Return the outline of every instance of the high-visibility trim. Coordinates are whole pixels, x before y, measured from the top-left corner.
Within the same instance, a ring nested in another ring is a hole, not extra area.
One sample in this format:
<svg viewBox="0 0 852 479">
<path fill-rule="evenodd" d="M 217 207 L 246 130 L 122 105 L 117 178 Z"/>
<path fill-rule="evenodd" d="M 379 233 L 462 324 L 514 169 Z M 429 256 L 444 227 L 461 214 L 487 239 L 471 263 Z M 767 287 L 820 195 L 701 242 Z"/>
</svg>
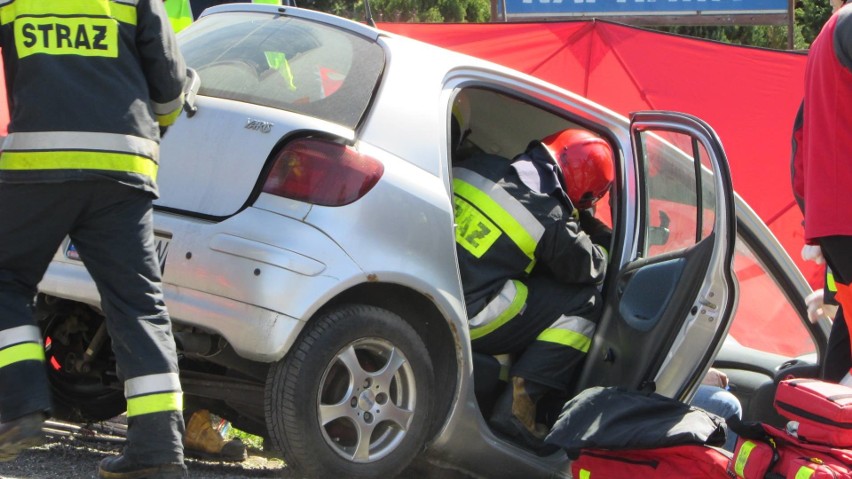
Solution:
<svg viewBox="0 0 852 479">
<path fill-rule="evenodd" d="M 589 350 L 592 341 L 592 337 L 596 328 L 596 324 L 583 318 L 576 316 L 567 316 L 563 315 L 558 319 L 548 328 L 542 331 L 535 340 L 540 341 L 554 343 L 573 348 L 585 353 Z"/>
<path fill-rule="evenodd" d="M 11 152 L 5 151 L 0 156 L 0 171 L 43 170 L 64 170 L 68 169 L 97 170 L 136 173 L 155 180 L 159 165 L 149 158 L 121 153 L 108 153 L 96 151 L 63 151 L 41 152 Z"/>
<path fill-rule="evenodd" d="M 182 92 L 178 98 L 167 103 L 161 104 L 152 102 L 153 110 L 156 116 L 156 118 L 160 126 L 171 126 L 180 115 L 184 101 L 184 96 Z"/>
<path fill-rule="evenodd" d="M 0 350 L 0 368 L 19 362 L 30 360 L 44 362 L 45 358 L 44 349 L 41 343 L 26 342 L 8 347 L 4 349 Z"/>
<path fill-rule="evenodd" d="M 826 274 L 826 287 L 828 291 L 833 292 L 837 292 L 837 284 L 833 272 L 829 269 L 827 269 Z"/>
<path fill-rule="evenodd" d="M 586 469 L 580 469 L 579 474 L 579 479 L 591 479 L 591 471 L 590 471 Z"/>
<path fill-rule="evenodd" d="M 456 242 L 477 258 L 482 257 L 503 233 L 489 218 L 461 197 L 454 195 L 455 223 L 456 221 L 455 236 Z"/>
<path fill-rule="evenodd" d="M 180 392 L 169 392 L 167 393 L 151 394 L 127 399 L 127 418 L 148 414 L 162 412 L 183 411 L 183 394 Z"/>
<path fill-rule="evenodd" d="M 271 4 L 280 5 L 282 4 L 281 0 L 253 0 L 252 3 L 263 4 Z"/>
<path fill-rule="evenodd" d="M 10 133 L 3 142 L 3 152 L 26 151 L 85 150 L 102 150 L 106 152 L 124 153 L 157 159 L 160 145 L 155 140 L 129 135 L 97 132 L 50 131 L 48 132 L 18 132 Z"/>
<path fill-rule="evenodd" d="M 171 25 L 175 33 L 179 32 L 190 25 L 192 23 L 193 19 L 191 8 L 189 0 L 165 0 L 164 6 Z"/>
<path fill-rule="evenodd" d="M 39 328 L 33 325 L 24 325 L 0 331 L 0 349 L 8 347 L 12 345 L 26 342 L 41 343 L 41 334 Z"/>
<path fill-rule="evenodd" d="M 24 58 L 35 54 L 58 55 L 73 55 L 89 57 L 117 58 L 119 46 L 118 24 L 112 18 L 102 17 L 63 17 L 53 16 L 39 17 L 21 16 L 13 24 L 15 44 L 18 58 Z"/>
<path fill-rule="evenodd" d="M 183 105 L 184 101 L 184 96 L 182 92 L 179 97 L 172 100 L 168 102 L 164 103 L 151 102 L 154 113 L 158 115 L 165 115 L 173 113 L 176 110 L 180 110 Z"/>
<path fill-rule="evenodd" d="M 46 2 L 42 0 L 15 0 L 7 2 L 0 3 L 0 24 L 5 25 L 22 17 L 26 18 L 35 17 L 54 17 L 61 25 L 66 18 L 101 17 L 106 17 L 114 19 L 120 22 L 135 26 L 137 22 L 136 7 L 137 1 L 117 0 L 110 1 L 104 0 L 93 1 L 83 0 L 68 0 L 60 2 Z"/>
<path fill-rule="evenodd" d="M 810 479 L 814 474 L 816 470 L 806 466 L 801 466 L 794 477 L 794 479 Z"/>
<path fill-rule="evenodd" d="M 744 471 L 749 457 L 751 453 L 756 446 L 755 442 L 746 440 L 743 443 L 739 449 L 735 462 L 734 468 L 736 473 L 739 477 L 744 477 Z"/>
<path fill-rule="evenodd" d="M 179 376 L 177 373 L 163 373 L 159 374 L 154 374 L 135 377 L 125 381 L 125 397 L 130 398 L 147 394 L 164 392 L 169 391 L 181 391 Z"/>
<path fill-rule="evenodd" d="M 454 193 L 474 205 L 493 221 L 521 250 L 531 261 L 526 270 L 531 271 L 535 263 L 535 250 L 545 231 L 544 226 L 516 199 L 494 182 L 470 170 L 463 168 L 454 168 Z"/>
<path fill-rule="evenodd" d="M 528 295 L 528 289 L 522 282 L 515 280 L 508 280 L 498 295 L 490 301 L 482 311 L 468 321 L 471 326 L 470 333 L 471 339 L 477 339 L 495 330 L 516 316 L 522 311 L 525 306 Z"/>
</svg>

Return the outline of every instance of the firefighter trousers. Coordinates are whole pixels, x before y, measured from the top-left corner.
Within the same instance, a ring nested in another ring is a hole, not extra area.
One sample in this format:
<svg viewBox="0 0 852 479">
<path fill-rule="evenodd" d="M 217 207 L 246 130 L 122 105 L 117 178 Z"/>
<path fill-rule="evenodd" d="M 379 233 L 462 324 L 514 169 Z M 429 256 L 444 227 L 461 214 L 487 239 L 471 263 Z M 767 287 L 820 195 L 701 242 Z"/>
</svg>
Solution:
<svg viewBox="0 0 852 479">
<path fill-rule="evenodd" d="M 139 464 L 183 463 L 182 399 L 175 346 L 170 319 L 163 300 L 160 265 L 155 251 L 151 195 L 141 190 L 105 180 L 25 184 L 0 184 L 0 287 L 0 419 L 8 421 L 27 414 L 50 409 L 50 394 L 45 368 L 41 335 L 34 322 L 33 307 L 37 286 L 66 235 L 70 238 L 97 287 L 117 366 L 118 378 L 123 381 L 127 400 L 128 432 L 125 457 Z"/>
<path fill-rule="evenodd" d="M 829 337 L 828 346 L 821 365 L 821 375 L 823 379 L 835 382 L 840 381 L 852 367 L 852 357 L 849 330 L 846 319 L 852 312 L 844 311 L 842 304 L 834 319 Z M 852 282 L 852 236 L 830 236 L 819 239 L 821 249 L 837 283 L 848 285 Z"/>
<path fill-rule="evenodd" d="M 472 347 L 475 351 L 486 354 L 515 354 L 515 359 L 510 370 L 510 376 L 517 376 L 562 391 L 569 391 L 579 371 L 590 346 L 602 309 L 601 297 L 596 287 L 589 285 L 567 285 L 558 282 L 548 276 L 534 276 L 523 281 L 527 290 L 526 303 L 519 313 L 491 332 L 472 340 Z"/>
</svg>

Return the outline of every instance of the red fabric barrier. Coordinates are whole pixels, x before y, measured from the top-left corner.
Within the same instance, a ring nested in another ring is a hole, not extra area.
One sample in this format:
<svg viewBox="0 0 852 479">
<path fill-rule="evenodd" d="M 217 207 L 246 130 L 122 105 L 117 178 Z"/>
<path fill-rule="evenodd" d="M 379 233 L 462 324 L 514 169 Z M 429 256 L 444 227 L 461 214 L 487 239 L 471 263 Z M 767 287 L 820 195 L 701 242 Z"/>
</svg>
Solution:
<svg viewBox="0 0 852 479">
<path fill-rule="evenodd" d="M 652 31 L 598 20 L 575 21 L 535 23 L 442 24 L 380 23 L 379 27 L 385 30 L 505 65 L 571 90 L 624 115 L 643 109 L 673 110 L 692 114 L 706 120 L 718 133 L 727 152 L 736 190 L 768 225 L 814 287 L 822 287 L 822 269 L 799 259 L 803 242 L 802 217 L 793 199 L 790 179 L 791 127 L 803 93 L 805 54 L 733 45 Z"/>
</svg>

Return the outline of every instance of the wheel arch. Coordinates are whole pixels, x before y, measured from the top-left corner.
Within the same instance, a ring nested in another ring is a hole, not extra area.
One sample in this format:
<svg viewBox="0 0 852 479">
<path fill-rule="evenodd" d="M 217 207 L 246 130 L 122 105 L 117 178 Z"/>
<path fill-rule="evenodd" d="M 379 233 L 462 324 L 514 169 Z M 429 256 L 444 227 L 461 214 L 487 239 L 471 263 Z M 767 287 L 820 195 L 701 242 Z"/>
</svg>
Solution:
<svg viewBox="0 0 852 479">
<path fill-rule="evenodd" d="M 414 328 L 425 344 L 434 368 L 434 384 L 442 386 L 434 388 L 434 406 L 433 417 L 443 419 L 432 422 L 427 438 L 427 443 L 440 431 L 451 410 L 453 399 L 458 394 L 460 367 L 459 363 L 461 355 L 456 347 L 457 335 L 454 331 L 450 320 L 443 315 L 432 299 L 421 293 L 401 285 L 386 283 L 363 283 L 344 291 L 317 311 L 312 317 L 319 317 L 326 311 L 339 305 L 353 303 L 369 305 L 386 309 L 398 315 Z"/>
</svg>

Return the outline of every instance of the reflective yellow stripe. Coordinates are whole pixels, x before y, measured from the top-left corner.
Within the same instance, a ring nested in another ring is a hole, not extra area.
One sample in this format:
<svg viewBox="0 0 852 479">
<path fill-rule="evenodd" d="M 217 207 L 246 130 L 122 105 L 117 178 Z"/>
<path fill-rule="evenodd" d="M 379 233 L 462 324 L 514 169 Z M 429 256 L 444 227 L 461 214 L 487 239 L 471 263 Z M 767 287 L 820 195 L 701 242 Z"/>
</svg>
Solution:
<svg viewBox="0 0 852 479">
<path fill-rule="evenodd" d="M 485 254 L 502 234 L 501 230 L 483 214 L 469 203 L 458 196 L 454 196 L 456 229 L 455 234 L 456 242 L 478 259 Z"/>
<path fill-rule="evenodd" d="M 14 363 L 33 360 L 44 362 L 45 360 L 44 347 L 39 343 L 35 343 L 29 342 L 11 346 L 0 351 L 0 369 Z"/>
<path fill-rule="evenodd" d="M 183 109 L 179 108 L 166 115 L 156 115 L 156 119 L 160 126 L 171 126 L 176 120 L 179 116 L 182 110 Z"/>
<path fill-rule="evenodd" d="M 815 470 L 810 468 L 806 466 L 804 466 L 799 469 L 794 477 L 794 479 L 808 479 L 812 477 L 815 471 Z"/>
<path fill-rule="evenodd" d="M 480 327 L 472 328 L 470 332 L 471 339 L 477 339 L 493 331 L 503 324 L 504 324 L 517 315 L 525 305 L 528 294 L 528 289 L 521 281 L 513 281 L 516 289 L 516 294 L 509 307 L 493 320 Z"/>
<path fill-rule="evenodd" d="M 579 479 L 590 479 L 591 477 L 591 473 L 590 471 L 585 469 L 581 469 L 579 472 Z"/>
<path fill-rule="evenodd" d="M 749 441 L 745 441 L 740 448 L 737 455 L 734 468 L 736 473 L 739 477 L 744 477 L 744 470 L 752 450 L 756 447 L 756 443 Z"/>
<path fill-rule="evenodd" d="M 280 5 L 282 4 L 281 0 L 253 0 L 252 4 L 253 3 L 264 4 L 273 4 Z"/>
<path fill-rule="evenodd" d="M 193 20 L 193 18 L 189 0 L 165 0 L 165 8 L 170 22 L 175 33 L 179 32 L 191 24 Z"/>
<path fill-rule="evenodd" d="M 64 151 L 42 152 L 11 152 L 7 151 L 0 154 L 0 170 L 37 170 L 80 169 L 116 171 L 135 173 L 150 177 L 152 180 L 156 179 L 158 165 L 150 159 L 138 156 L 119 153 Z"/>
<path fill-rule="evenodd" d="M 127 4 L 103 0 L 68 0 L 60 2 L 48 2 L 41 0 L 16 0 L 0 9 L 0 24 L 5 25 L 14 21 L 22 16 L 31 17 L 46 17 L 50 16 L 65 17 L 78 17 L 82 15 L 89 17 L 109 17 L 123 23 L 137 25 L 136 6 Z"/>
<path fill-rule="evenodd" d="M 487 194 L 466 182 L 457 178 L 454 181 L 454 193 L 477 207 L 486 215 L 497 224 L 499 228 L 509 236 L 512 240 L 532 262 L 528 269 L 530 271 L 535 260 L 534 253 L 538 243 L 523 226 L 511 215 Z"/>
<path fill-rule="evenodd" d="M 142 396 L 127 399 L 127 416 L 131 417 L 160 412 L 177 411 L 182 411 L 183 407 L 183 396 L 181 392 L 169 392 Z"/>
<path fill-rule="evenodd" d="M 831 292 L 837 292 L 837 285 L 833 273 L 830 269 L 826 269 L 826 288 Z"/>
<path fill-rule="evenodd" d="M 548 328 L 540 333 L 536 340 L 546 342 L 554 343 L 574 348 L 584 353 L 589 351 L 591 342 L 591 338 L 575 331 L 569 331 L 561 329 L 554 329 Z"/>
</svg>

